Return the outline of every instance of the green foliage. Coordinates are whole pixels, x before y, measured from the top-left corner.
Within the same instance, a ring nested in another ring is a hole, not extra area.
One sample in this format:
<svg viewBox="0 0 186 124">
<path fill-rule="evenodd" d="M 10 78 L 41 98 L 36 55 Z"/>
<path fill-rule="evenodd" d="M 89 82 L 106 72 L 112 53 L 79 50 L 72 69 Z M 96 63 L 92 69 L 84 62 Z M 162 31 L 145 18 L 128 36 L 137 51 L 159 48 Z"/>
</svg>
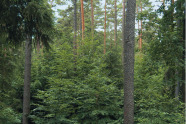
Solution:
<svg viewBox="0 0 186 124">
<path fill-rule="evenodd" d="M 1 102 L 0 105 L 0 112 L 1 110 L 0 117 L 0 123 L 5 124 L 17 124 L 21 123 L 20 116 L 21 118 L 20 114 L 18 114 L 11 108 L 2 106 Z"/>
<path fill-rule="evenodd" d="M 60 12 L 61 19 L 59 19 L 55 25 L 56 30 L 50 29 L 54 24 L 52 15 L 51 6 L 44 0 L 33 0 L 27 4 L 28 6 L 21 8 L 21 6 L 29 1 L 25 1 L 2 0 L 0 3 L 0 99 L 0 123 L 5 124 L 16 124 L 21 123 L 22 101 L 24 75 L 24 48 L 14 46 L 9 42 L 18 44 L 25 39 L 25 31 L 28 31 L 29 25 L 33 28 L 32 32 L 34 45 L 36 45 L 38 38 L 49 46 L 48 40 L 56 41 L 50 44 L 51 48 L 47 53 L 45 49 L 41 49 L 41 55 L 33 50 L 31 89 L 31 113 L 29 116 L 31 123 L 40 124 L 61 124 L 123 124 L 123 71 L 121 55 L 122 48 L 121 43 L 116 47 L 110 45 L 113 41 L 112 24 L 107 33 L 107 53 L 103 55 L 103 32 L 99 30 L 94 31 L 94 39 L 92 39 L 90 20 L 90 1 L 84 1 L 85 7 L 86 37 L 81 41 L 80 31 L 77 32 L 77 55 L 74 55 L 73 42 L 74 33 L 73 30 L 73 8 L 72 6 Z M 183 57 L 184 53 L 184 12 L 183 0 L 176 0 L 174 6 L 166 4 L 166 8 L 162 5 L 158 11 L 154 11 L 148 0 L 141 0 L 144 7 L 143 13 L 138 13 L 137 20 L 143 19 L 143 47 L 142 52 L 138 52 L 136 44 L 135 59 L 135 119 L 135 123 L 142 124 L 184 124 L 184 104 L 182 99 L 184 95 L 183 89 L 180 89 L 180 100 L 175 99 L 174 93 L 175 91 L 175 82 L 179 80 L 181 88 L 183 88 L 185 79 L 183 78 L 184 72 L 184 61 Z M 103 26 L 103 13 L 99 1 L 95 1 L 95 29 L 99 26 Z M 113 22 L 113 11 L 108 12 L 108 21 Z M 108 1 L 108 9 L 113 10 L 112 1 Z M 118 42 L 122 32 L 118 29 Z M 56 0 L 53 5 L 61 3 L 61 0 Z M 78 28 L 80 25 L 80 19 L 78 16 Z M 172 17 L 173 8 L 175 11 Z M 117 13 L 121 14 L 119 9 Z M 118 19 L 118 22 L 122 20 Z"/>
<path fill-rule="evenodd" d="M 121 118 L 122 112 L 122 99 L 123 99 L 121 91 L 118 87 L 121 86 L 121 82 L 122 78 L 120 76 L 121 61 L 119 61 L 119 56 L 114 52 L 109 53 L 104 56 L 100 54 L 100 50 L 99 42 L 93 41 L 88 39 L 84 41 L 83 46 L 80 46 L 75 62 L 74 57 L 71 45 L 67 41 L 62 44 L 58 43 L 52 45 L 53 50 L 50 51 L 50 54 L 46 54 L 47 58 L 41 58 L 33 65 L 35 77 L 40 76 L 35 79 L 32 86 L 37 88 L 37 84 L 39 83 L 39 89 L 34 99 L 38 99 L 39 102 L 34 102 L 33 104 L 36 108 L 32 110 L 31 119 L 36 123 L 43 123 L 46 121 L 49 123 L 54 123 L 54 122 L 71 124 L 69 123 L 113 123 Z M 51 71 L 50 76 L 47 74 L 46 80 L 45 84 L 40 83 L 42 74 L 38 73 L 38 69 L 41 71 L 40 67 L 47 69 Z M 48 63 L 48 65 L 38 67 L 40 62 Z M 47 84 L 48 88 L 44 90 L 41 87 Z M 36 54 L 36 58 L 38 57 Z M 114 70 L 113 65 L 115 68 Z"/>
<path fill-rule="evenodd" d="M 146 56 L 142 54 L 138 54 L 136 55 L 135 74 L 135 106 L 136 110 L 135 111 L 136 119 L 136 123 L 145 124 L 151 123 L 152 124 L 159 124 L 159 123 L 163 124 L 172 123 L 172 124 L 176 123 L 180 124 L 184 123 L 184 107 L 183 103 L 177 101 L 170 96 L 169 96 L 171 91 L 167 90 L 168 86 L 165 84 L 164 79 L 164 75 L 166 71 L 167 67 L 163 63 L 153 62 L 153 61 L 149 59 L 147 55 Z M 139 63 L 144 63 L 142 64 Z"/>
</svg>

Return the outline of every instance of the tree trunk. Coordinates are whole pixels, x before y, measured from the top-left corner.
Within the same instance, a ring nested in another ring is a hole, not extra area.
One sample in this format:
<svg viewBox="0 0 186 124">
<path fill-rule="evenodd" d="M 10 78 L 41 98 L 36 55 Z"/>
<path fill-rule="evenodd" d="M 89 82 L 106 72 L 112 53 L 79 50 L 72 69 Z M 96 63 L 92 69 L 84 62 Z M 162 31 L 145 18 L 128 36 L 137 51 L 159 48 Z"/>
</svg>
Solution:
<svg viewBox="0 0 186 124">
<path fill-rule="evenodd" d="M 81 6 L 80 8 L 80 22 L 79 26 L 80 34 L 82 33 L 82 21 L 81 14 L 82 16 L 81 11 Z"/>
<path fill-rule="evenodd" d="M 138 21 L 138 46 L 140 51 L 140 32 L 139 29 L 140 31 L 139 24 L 139 18 Z M 138 11 L 138 5 L 136 5 L 137 15 L 139 14 Z"/>
<path fill-rule="evenodd" d="M 107 5 L 106 0 L 105 1 L 105 18 L 104 31 L 104 55 L 106 52 L 106 3 Z"/>
<path fill-rule="evenodd" d="M 82 41 L 84 38 L 84 32 L 85 28 L 84 23 L 84 11 L 83 4 L 83 0 L 81 0 L 81 14 L 82 26 Z"/>
<path fill-rule="evenodd" d="M 73 44 L 74 50 L 73 48 L 74 60 L 74 66 L 76 66 L 76 62 L 77 48 L 77 0 L 74 0 L 74 39 Z M 74 67 L 74 71 L 76 71 L 76 67 Z"/>
<path fill-rule="evenodd" d="M 125 16 L 126 18 L 125 11 L 125 4 L 126 6 L 125 2 L 127 1 L 123 0 L 123 9 L 122 22 L 122 34 L 123 32 L 122 39 L 122 44 L 124 49 L 124 32 L 126 19 Z M 123 48 L 122 57 L 122 63 L 124 64 L 124 50 Z M 124 66 L 125 65 L 123 65 L 123 66 Z"/>
<path fill-rule="evenodd" d="M 141 27 L 140 40 L 140 51 L 142 48 L 142 18 L 141 20 Z M 141 5 L 140 9 L 141 7 L 141 14 L 142 12 L 142 2 Z"/>
<path fill-rule="evenodd" d="M 91 0 L 91 29 L 92 35 L 92 39 L 93 41 L 94 33 L 94 11 L 93 4 L 93 0 Z"/>
<path fill-rule="evenodd" d="M 180 87 L 180 83 L 178 79 L 179 75 L 177 68 L 175 74 L 176 79 L 175 86 L 175 98 L 178 102 L 179 100 L 179 95 Z"/>
<path fill-rule="evenodd" d="M 117 0 L 115 0 L 115 19 L 114 23 L 115 21 L 114 26 L 114 43 L 116 47 L 117 41 Z"/>
<path fill-rule="evenodd" d="M 37 52 L 39 56 L 40 53 L 40 45 L 39 36 L 36 37 L 37 43 Z"/>
<path fill-rule="evenodd" d="M 23 101 L 23 120 L 22 124 L 28 124 L 28 118 L 30 111 L 30 90 L 31 74 L 31 55 L 32 43 L 32 39 L 31 35 L 27 35 L 27 37 L 25 47 L 25 64 L 24 79 L 24 86 Z"/>
<path fill-rule="evenodd" d="M 134 47 L 135 43 L 134 39 L 135 35 L 135 14 L 136 0 L 128 0 L 127 3 L 126 20 L 126 24 L 124 30 L 124 64 L 123 62 L 124 68 L 124 124 L 133 124 L 134 122 Z"/>
</svg>

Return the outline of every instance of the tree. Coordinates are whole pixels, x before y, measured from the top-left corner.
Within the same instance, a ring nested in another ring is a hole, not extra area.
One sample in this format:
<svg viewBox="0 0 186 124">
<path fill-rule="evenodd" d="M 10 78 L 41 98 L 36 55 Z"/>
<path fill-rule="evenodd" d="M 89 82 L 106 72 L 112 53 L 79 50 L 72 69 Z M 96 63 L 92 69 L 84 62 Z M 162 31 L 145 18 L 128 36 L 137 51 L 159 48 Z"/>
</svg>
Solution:
<svg viewBox="0 0 186 124">
<path fill-rule="evenodd" d="M 94 36 L 94 13 L 93 0 L 91 0 L 91 26 L 92 36 L 92 40 Z"/>
<path fill-rule="evenodd" d="M 106 52 L 106 4 L 107 4 L 106 0 L 105 1 L 105 16 L 104 29 L 104 55 Z"/>
<path fill-rule="evenodd" d="M 31 74 L 31 59 L 32 43 L 33 37 L 38 38 L 37 36 L 41 36 L 39 38 L 47 47 L 48 45 L 48 41 L 50 41 L 49 33 L 51 33 L 52 27 L 52 14 L 50 9 L 47 9 L 47 5 L 42 1 L 35 1 L 31 2 L 28 2 L 26 7 L 23 3 L 21 6 L 25 8 L 21 11 L 24 11 L 23 20 L 26 23 L 24 23 L 26 35 L 25 54 L 25 64 L 24 79 L 24 83 L 23 102 L 23 124 L 27 124 L 29 123 L 28 118 L 30 111 L 30 92 Z"/>
<path fill-rule="evenodd" d="M 117 41 L 117 0 L 115 0 L 115 15 L 114 28 L 114 44 L 116 47 Z"/>
<path fill-rule="evenodd" d="M 84 15 L 84 11 L 83 0 L 81 0 L 81 14 L 82 28 L 82 41 L 84 38 L 84 34 L 85 28 Z"/>
<path fill-rule="evenodd" d="M 73 43 L 74 51 L 74 62 L 76 63 L 77 47 L 77 2 L 78 1 L 74 0 L 74 39 Z"/>
<path fill-rule="evenodd" d="M 127 1 L 126 21 L 126 24 L 124 30 L 124 40 L 123 38 L 124 46 L 124 64 L 123 62 L 124 68 L 124 124 L 133 124 L 134 122 L 134 42 L 135 44 L 134 39 L 135 35 L 134 31 L 135 27 L 135 14 L 136 0 L 129 0 L 131 1 Z"/>
</svg>

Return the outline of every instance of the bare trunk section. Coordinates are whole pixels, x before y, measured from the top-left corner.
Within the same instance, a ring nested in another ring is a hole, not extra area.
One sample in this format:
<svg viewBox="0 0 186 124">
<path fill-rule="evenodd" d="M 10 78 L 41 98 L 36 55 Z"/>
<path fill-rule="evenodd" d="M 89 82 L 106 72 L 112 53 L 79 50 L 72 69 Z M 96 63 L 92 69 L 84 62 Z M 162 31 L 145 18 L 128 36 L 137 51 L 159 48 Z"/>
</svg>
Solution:
<svg viewBox="0 0 186 124">
<path fill-rule="evenodd" d="M 31 35 L 27 35 L 27 37 L 25 47 L 25 64 L 24 79 L 24 86 L 23 101 L 23 120 L 22 124 L 28 124 L 28 118 L 30 111 L 30 90 L 31 74 L 31 55 L 32 43 L 32 39 Z"/>
<path fill-rule="evenodd" d="M 37 39 L 37 52 L 39 55 L 40 51 L 40 43 L 38 35 L 36 41 Z"/>
<path fill-rule="evenodd" d="M 83 0 L 81 0 L 81 14 L 82 26 L 82 41 L 84 38 L 84 32 L 85 28 L 84 23 L 84 11 L 83 4 Z"/>
<path fill-rule="evenodd" d="M 135 31 L 135 14 L 136 0 L 128 0 L 127 3 L 126 20 L 126 24 L 124 30 L 124 64 L 123 62 L 124 68 L 124 124 L 133 124 L 134 122 L 134 47 L 135 43 L 134 39 L 135 35 L 134 29 Z"/>
<path fill-rule="evenodd" d="M 115 0 L 115 16 L 114 29 L 114 44 L 116 47 L 117 43 L 117 0 Z"/>
<path fill-rule="evenodd" d="M 107 5 L 106 0 L 105 1 L 105 17 L 104 30 L 104 55 L 106 52 L 106 3 Z"/>
<path fill-rule="evenodd" d="M 125 16 L 126 18 L 125 11 L 125 4 L 126 6 L 125 2 L 127 1 L 123 0 L 123 9 L 122 22 L 122 34 L 123 32 L 122 37 L 122 44 L 124 49 L 124 32 L 126 19 Z M 122 57 L 122 63 L 124 64 L 124 50 L 123 48 Z M 125 65 L 123 65 L 123 66 L 124 66 Z"/>
<path fill-rule="evenodd" d="M 138 20 L 138 47 L 140 50 L 140 34 L 139 29 L 140 31 L 139 24 L 139 18 Z M 138 5 L 136 5 L 137 15 L 139 14 L 138 9 Z"/>
<path fill-rule="evenodd" d="M 179 101 L 179 96 L 180 86 L 180 82 L 178 80 L 179 74 L 177 69 L 175 73 L 176 78 L 175 87 L 175 99 Z"/>
<path fill-rule="evenodd" d="M 74 65 L 76 66 L 76 61 L 77 49 L 77 0 L 74 0 L 74 39 L 73 44 L 74 50 L 73 48 L 74 60 Z M 76 67 L 75 67 L 74 66 L 74 71 L 76 71 Z"/>
<path fill-rule="evenodd" d="M 141 21 L 141 31 L 140 36 L 140 40 L 139 43 L 140 41 L 140 46 L 139 47 L 141 51 L 142 47 L 142 18 Z M 142 12 L 142 3 L 140 1 L 141 5 L 140 9 L 141 7 L 141 14 Z"/>
<path fill-rule="evenodd" d="M 94 11 L 93 4 L 93 0 L 91 0 L 91 29 L 92 35 L 92 39 L 93 41 L 94 33 Z"/>
<path fill-rule="evenodd" d="M 80 8 L 80 22 L 79 26 L 80 34 L 82 33 L 82 20 L 81 15 L 82 17 L 81 10 L 81 6 Z"/>
</svg>

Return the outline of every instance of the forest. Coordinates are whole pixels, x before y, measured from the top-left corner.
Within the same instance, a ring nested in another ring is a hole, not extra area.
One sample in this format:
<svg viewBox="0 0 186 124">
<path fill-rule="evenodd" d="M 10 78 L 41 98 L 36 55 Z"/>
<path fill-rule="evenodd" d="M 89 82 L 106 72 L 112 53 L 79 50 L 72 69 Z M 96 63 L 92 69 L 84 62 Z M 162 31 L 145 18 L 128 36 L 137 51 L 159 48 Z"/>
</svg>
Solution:
<svg viewBox="0 0 186 124">
<path fill-rule="evenodd" d="M 182 124 L 186 123 L 185 112 L 185 87 L 185 16 L 185 0 L 0 0 L 0 124 Z"/>
</svg>

